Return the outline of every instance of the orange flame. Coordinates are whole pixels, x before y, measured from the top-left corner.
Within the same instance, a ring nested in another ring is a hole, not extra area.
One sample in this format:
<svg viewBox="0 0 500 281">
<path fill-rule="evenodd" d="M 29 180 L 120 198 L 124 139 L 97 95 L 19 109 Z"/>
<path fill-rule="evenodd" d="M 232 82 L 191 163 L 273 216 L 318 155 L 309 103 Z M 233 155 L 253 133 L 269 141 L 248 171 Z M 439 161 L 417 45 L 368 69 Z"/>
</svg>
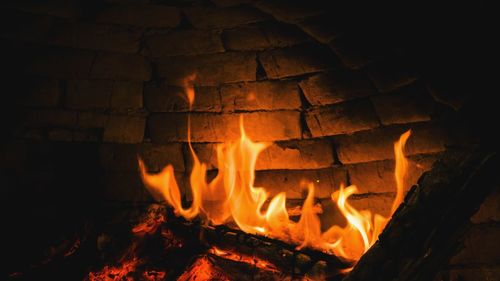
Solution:
<svg viewBox="0 0 500 281">
<path fill-rule="evenodd" d="M 334 225 L 322 233 L 318 209 L 314 201 L 314 186 L 311 182 L 308 186 L 308 195 L 302 207 L 300 219 L 296 222 L 290 220 L 286 207 L 286 194 L 282 192 L 271 198 L 264 187 L 254 187 L 255 165 L 259 154 L 271 144 L 254 142 L 246 135 L 242 118 L 240 118 L 241 137 L 238 141 L 221 143 L 217 147 L 218 175 L 208 183 L 206 178 L 207 164 L 200 162 L 190 142 L 190 128 L 188 128 L 188 144 L 194 164 L 190 176 L 190 184 L 192 195 L 192 202 L 189 208 L 182 207 L 181 193 L 175 179 L 173 165 L 168 165 L 159 174 L 149 174 L 142 160 L 138 159 L 143 182 L 155 199 L 159 201 L 164 201 L 171 206 L 176 214 L 189 220 L 199 215 L 215 226 L 232 221 L 243 231 L 248 233 L 265 235 L 285 241 L 297 244 L 298 248 L 311 247 L 328 252 L 352 261 L 358 260 L 377 239 L 389 219 L 368 210 L 357 210 L 348 203 L 348 198 L 359 190 L 353 185 L 346 187 L 342 186 L 330 196 L 348 223 L 344 228 Z M 393 203 L 391 215 L 403 200 L 404 181 L 409 166 L 403 152 L 405 144 L 410 135 L 409 131 L 402 135 L 394 145 L 396 160 L 395 178 L 397 185 L 396 197 Z M 189 101 L 194 101 L 194 91 L 190 88 L 185 88 Z M 263 209 L 264 203 L 270 199 L 267 209 Z"/>
</svg>

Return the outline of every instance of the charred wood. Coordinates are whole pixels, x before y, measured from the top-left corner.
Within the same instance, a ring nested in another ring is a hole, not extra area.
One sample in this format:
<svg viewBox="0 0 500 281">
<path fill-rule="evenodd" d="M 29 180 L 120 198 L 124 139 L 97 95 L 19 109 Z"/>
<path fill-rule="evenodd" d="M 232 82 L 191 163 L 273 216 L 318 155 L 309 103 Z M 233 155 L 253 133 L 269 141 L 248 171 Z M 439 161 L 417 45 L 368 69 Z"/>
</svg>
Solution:
<svg viewBox="0 0 500 281">
<path fill-rule="evenodd" d="M 500 168 L 500 158 L 497 153 L 473 147 L 465 148 L 448 150 L 439 161 L 435 163 L 432 170 L 423 175 L 407 195 L 403 203 L 398 209 L 376 243 L 371 248 L 359 261 L 354 268 L 343 280 L 347 281 L 368 280 L 384 280 L 419 281 L 432 280 L 443 263 L 447 261 L 456 248 L 469 223 L 469 219 L 493 188 L 499 184 L 498 166 Z"/>
</svg>

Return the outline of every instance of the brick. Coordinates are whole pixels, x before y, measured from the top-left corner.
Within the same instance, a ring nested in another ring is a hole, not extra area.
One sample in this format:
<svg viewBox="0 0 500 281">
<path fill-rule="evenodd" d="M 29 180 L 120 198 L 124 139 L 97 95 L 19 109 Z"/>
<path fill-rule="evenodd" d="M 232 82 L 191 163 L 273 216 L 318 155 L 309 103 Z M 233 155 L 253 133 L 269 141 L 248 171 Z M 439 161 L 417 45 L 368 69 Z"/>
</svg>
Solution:
<svg viewBox="0 0 500 281">
<path fill-rule="evenodd" d="M 222 43 L 220 31 L 209 30 L 211 31 L 190 29 L 188 30 L 178 30 L 172 31 L 166 34 L 156 34 L 147 38 L 145 44 L 145 54 L 155 57 L 184 55 L 194 55 L 215 53 L 224 52 L 224 49 Z"/>
<path fill-rule="evenodd" d="M 265 81 L 263 82 L 253 82 L 234 84 L 226 84 L 221 87 L 221 93 L 222 107 L 223 111 L 227 111 L 231 112 L 241 110 L 249 111 L 250 110 L 275 110 L 300 109 L 301 103 L 299 89 L 296 82 L 290 81 Z"/>
<path fill-rule="evenodd" d="M 307 194 L 307 184 L 312 182 L 315 186 L 315 198 L 328 198 L 334 190 L 338 189 L 341 183 L 346 181 L 345 173 L 346 172 L 339 168 L 326 168 L 328 169 L 310 170 L 269 170 L 257 171 L 254 186 L 263 187 L 273 196 L 281 192 L 285 191 L 288 199 L 304 199 Z"/>
<path fill-rule="evenodd" d="M 353 164 L 345 166 L 349 174 L 350 184 L 356 185 L 358 187 L 359 193 L 375 193 L 396 192 L 397 190 L 394 174 L 395 162 L 392 160 L 381 160 L 383 161 L 378 161 L 363 163 Z M 437 159 L 437 155 L 422 155 L 418 157 L 413 156 L 409 159 L 408 176 L 405 182 L 405 193 L 412 185 L 416 184 L 420 176 L 426 171 L 430 170 L 433 162 Z"/>
<path fill-rule="evenodd" d="M 240 53 L 236 52 L 226 53 L 208 55 L 192 56 L 167 57 L 161 58 L 157 61 L 157 72 L 160 77 L 165 78 L 165 82 L 169 84 L 182 86 L 184 78 L 195 73 L 196 77 L 195 84 L 202 86 L 213 86 L 222 83 L 226 83 L 246 81 L 256 81 L 256 72 L 257 66 L 255 54 L 244 52 Z"/>
<path fill-rule="evenodd" d="M 273 48 L 281 48 L 296 45 L 308 41 L 307 35 L 306 35 L 294 25 L 285 24 L 274 22 L 266 22 L 254 26 L 244 27 L 236 29 L 227 30 L 222 33 L 225 48 L 229 50 L 263 50 Z"/>
<path fill-rule="evenodd" d="M 343 164 L 366 162 L 389 159 L 394 159 L 393 143 L 398 140 L 400 135 L 409 129 L 412 129 L 412 134 L 407 143 L 405 151 L 405 155 L 411 155 L 437 153 L 445 150 L 445 146 L 448 142 L 447 138 L 447 134 L 443 129 L 432 123 L 424 123 L 408 126 L 402 126 L 386 127 L 357 133 L 350 135 L 335 136 L 334 141 L 339 159 Z"/>
<path fill-rule="evenodd" d="M 141 82 L 127 81 L 114 81 L 112 85 L 112 91 L 110 103 L 111 108 L 116 109 L 138 109 L 143 107 L 143 95 L 142 90 L 143 86 Z"/>
<path fill-rule="evenodd" d="M 313 137 L 337 135 L 340 134 L 347 134 L 363 130 L 374 128 L 379 126 L 377 117 L 370 102 L 366 100 L 362 100 L 360 101 L 348 102 L 330 106 L 328 107 L 314 108 L 310 111 L 306 113 L 306 121 Z"/>
<path fill-rule="evenodd" d="M 373 38 L 373 36 L 368 34 L 357 34 L 355 35 L 345 35 L 335 39 L 329 43 L 330 48 L 333 50 L 345 66 L 351 69 L 359 69 L 378 58 L 386 54 L 388 48 L 381 45 L 379 38 Z"/>
<path fill-rule="evenodd" d="M 471 217 L 471 221 L 474 223 L 500 222 L 500 188 L 497 187 L 486 199 L 481 205 L 478 211 Z"/>
<path fill-rule="evenodd" d="M 143 33 L 137 30 L 133 30 L 118 26 L 88 23 L 75 23 L 63 21 L 55 25 L 51 31 L 48 40 L 51 44 L 68 47 L 84 49 L 122 52 L 125 53 L 136 53 L 139 48 L 139 42 L 142 34 Z"/>
<path fill-rule="evenodd" d="M 418 85 L 412 85 L 397 90 L 391 94 L 375 96 L 371 98 L 373 104 L 382 124 L 386 125 L 397 124 L 402 124 L 425 121 L 429 121 L 431 117 L 433 102 L 432 98 L 426 90 L 426 89 Z"/>
<path fill-rule="evenodd" d="M 25 120 L 25 126 L 30 127 L 60 127 L 71 128 L 75 126 L 77 122 L 77 113 L 75 112 L 63 110 L 33 110 L 28 113 Z"/>
<path fill-rule="evenodd" d="M 142 141 L 143 139 L 145 128 L 145 117 L 129 116 L 110 116 L 106 126 L 104 130 L 103 136 L 103 140 L 107 142 L 130 143 L 137 143 Z"/>
<path fill-rule="evenodd" d="M 278 142 L 273 144 L 260 153 L 256 163 L 256 170 L 297 169 L 295 170 L 317 169 L 329 167 L 333 166 L 333 155 L 331 142 L 327 140 L 304 140 L 302 141 L 294 141 Z M 207 169 L 214 169 L 218 168 L 216 149 L 217 144 L 195 144 L 193 147 L 197 153 L 200 161 L 208 164 Z"/>
<path fill-rule="evenodd" d="M 39 15 L 27 13 L 2 8 L 0 20 L 0 37 L 33 42 L 43 42 L 51 29 L 54 21 L 53 17 L 45 15 Z"/>
<path fill-rule="evenodd" d="M 282 0 L 275 0 L 273 1 L 260 1 L 255 4 L 258 8 L 267 13 L 272 15 L 277 19 L 281 21 L 286 22 L 294 23 L 301 19 L 315 15 L 320 14 L 324 9 L 320 2 L 307 2 L 293 1 L 293 2 Z"/>
<path fill-rule="evenodd" d="M 104 109 L 109 107 L 109 103 L 112 91 L 112 81 L 96 80 L 70 80 L 67 84 L 67 93 L 65 101 L 67 107 L 74 109 Z"/>
<path fill-rule="evenodd" d="M 25 72 L 29 74 L 45 77 L 60 78 L 87 78 L 89 74 L 95 55 L 93 52 L 80 50 L 59 49 L 51 49 L 53 50 L 43 52 L 32 60 L 25 68 Z"/>
<path fill-rule="evenodd" d="M 54 79 L 34 79 L 26 83 L 26 90 L 24 91 L 24 95 L 21 99 L 20 103 L 27 106 L 40 107 L 54 107 L 58 105 L 60 97 L 60 90 L 59 81 Z"/>
<path fill-rule="evenodd" d="M 479 266 L 481 267 L 461 268 L 453 268 L 448 270 L 444 270 L 440 272 L 435 280 L 438 281 L 444 280 L 451 281 L 465 281 L 488 280 L 500 280 L 500 266 Z"/>
<path fill-rule="evenodd" d="M 144 57 L 137 55 L 114 54 L 108 53 L 106 54 L 99 54 L 97 55 L 93 66 L 90 73 L 90 77 L 93 79 L 109 79 L 120 80 L 143 81 L 151 80 L 151 65 Z"/>
<path fill-rule="evenodd" d="M 376 94 L 376 90 L 367 77 L 360 71 L 352 71 L 344 69 L 336 69 L 338 70 L 329 71 L 312 76 L 300 82 L 300 86 L 308 102 L 313 105 L 326 105 L 333 104 L 357 98 L 369 96 Z"/>
<path fill-rule="evenodd" d="M 149 171 L 158 172 L 162 169 L 169 164 L 171 164 L 176 172 L 182 172 L 185 170 L 184 163 L 183 149 L 181 143 L 158 144 L 145 143 L 141 145 L 139 155 L 144 161 Z"/>
<path fill-rule="evenodd" d="M 450 259 L 450 265 L 473 264 L 497 264 L 500 259 L 500 253 L 496 247 L 491 247 L 498 244 L 498 237 L 500 237 L 500 227 L 496 226 L 482 225 L 471 227 L 464 240 L 463 248 L 458 251 L 455 256 Z"/>
<path fill-rule="evenodd" d="M 199 7 L 190 7 L 183 10 L 190 23 L 197 28 L 206 29 L 227 28 L 262 21 L 269 17 L 257 9 L 250 7 L 237 7 L 221 8 Z"/>
<path fill-rule="evenodd" d="M 180 22 L 180 10 L 177 8 L 160 5 L 113 5 L 101 10 L 96 19 L 98 22 L 145 27 L 169 28 L 177 26 Z"/>
<path fill-rule="evenodd" d="M 335 66 L 336 61 L 332 53 L 327 49 L 315 44 L 304 44 L 288 48 L 265 51 L 259 55 L 259 60 L 266 71 L 267 77 L 272 79 L 296 76 L 319 71 Z"/>
<path fill-rule="evenodd" d="M 298 26 L 312 37 L 322 43 L 326 44 L 330 42 L 334 39 L 339 37 L 342 33 L 344 28 L 337 18 L 337 16 L 329 13 L 322 14 L 310 17 L 303 20 L 298 23 Z"/>
<path fill-rule="evenodd" d="M 158 85 L 153 83 L 147 83 L 144 89 L 144 95 L 145 105 L 147 109 L 153 112 L 189 112 L 189 107 L 188 102 L 183 87 L 171 86 L 163 84 Z M 213 112 L 221 112 L 221 101 L 219 91 L 217 87 L 195 87 L 195 98 L 192 111 Z"/>
<path fill-rule="evenodd" d="M 300 138 L 301 134 L 300 121 L 300 113 L 293 111 L 280 111 L 278 112 L 269 112 L 247 113 L 242 114 L 247 135 L 254 141 L 269 141 L 293 139 Z M 239 116 L 235 114 L 219 114 L 199 113 L 197 114 L 191 114 L 191 129 L 193 142 L 221 142 L 240 138 L 239 121 Z M 187 113 L 165 113 L 150 116 L 148 120 L 148 126 L 153 141 L 158 142 L 187 141 Z"/>
<path fill-rule="evenodd" d="M 276 143 L 262 152 L 256 164 L 257 169 L 314 169 L 330 167 L 333 165 L 333 154 L 331 141 L 325 140 L 305 140 L 303 141 L 299 141 L 280 143 Z"/>
<path fill-rule="evenodd" d="M 396 89 L 402 86 L 407 85 L 415 81 L 417 77 L 414 71 L 410 67 L 404 58 L 393 57 L 393 58 L 388 59 L 371 63 L 366 66 L 365 69 L 368 75 L 377 88 L 381 92 L 388 92 Z"/>
</svg>

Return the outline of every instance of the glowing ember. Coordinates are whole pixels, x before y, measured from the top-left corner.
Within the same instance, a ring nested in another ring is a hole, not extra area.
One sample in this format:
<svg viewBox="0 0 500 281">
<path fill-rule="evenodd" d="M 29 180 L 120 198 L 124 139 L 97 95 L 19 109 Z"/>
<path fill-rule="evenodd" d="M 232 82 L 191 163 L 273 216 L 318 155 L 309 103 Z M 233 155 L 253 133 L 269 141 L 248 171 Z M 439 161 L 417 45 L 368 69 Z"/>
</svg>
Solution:
<svg viewBox="0 0 500 281">
<path fill-rule="evenodd" d="M 110 281 L 127 280 L 131 280 L 128 275 L 132 272 L 134 272 L 138 264 L 138 259 L 132 259 L 132 260 L 124 262 L 119 266 L 105 266 L 101 271 L 97 272 L 90 272 L 88 276 L 88 281 Z"/>
<path fill-rule="evenodd" d="M 159 226 L 166 221 L 164 216 L 161 214 L 155 214 L 151 212 L 150 212 L 145 220 L 136 225 L 132 230 L 132 231 L 135 235 L 139 235 L 150 234 L 155 233 Z"/>
<path fill-rule="evenodd" d="M 209 260 L 207 256 L 205 256 L 200 258 L 183 273 L 176 281 L 201 281 L 212 280 L 229 281 L 230 279 L 218 268 Z"/>
<path fill-rule="evenodd" d="M 268 271 L 279 272 L 279 270 L 272 264 L 264 260 L 258 258 L 229 251 L 225 251 L 217 248 L 218 247 L 212 247 L 208 252 L 212 254 L 223 258 L 226 259 L 245 263 L 250 264 L 258 268 L 263 269 Z"/>
<path fill-rule="evenodd" d="M 138 159 L 143 181 L 150 192 L 158 201 L 166 201 L 174 210 L 176 214 L 190 220 L 199 215 L 212 224 L 217 225 L 232 221 L 242 230 L 248 233 L 265 235 L 298 245 L 298 248 L 311 247 L 354 261 L 358 260 L 373 244 L 389 219 L 368 210 L 356 210 L 347 199 L 359 190 L 353 185 L 346 187 L 342 185 L 331 196 L 348 223 L 345 227 L 333 226 L 322 233 L 318 213 L 322 211 L 314 202 L 315 187 L 312 182 L 308 186 L 308 195 L 300 211 L 300 218 L 297 223 L 289 219 L 291 215 L 286 208 L 286 194 L 282 192 L 271 198 L 264 187 L 254 187 L 255 171 L 255 164 L 260 153 L 271 144 L 254 142 L 246 136 L 242 117 L 240 120 L 241 139 L 217 145 L 218 173 L 214 179 L 208 182 L 206 177 L 207 165 L 200 162 L 191 145 L 190 119 L 188 119 L 188 144 L 194 164 L 190 176 L 190 182 L 192 194 L 192 202 L 189 208 L 182 207 L 180 190 L 174 176 L 174 167 L 168 164 L 159 174 L 148 174 L 142 160 Z M 393 203 L 391 215 L 403 200 L 404 180 L 408 167 L 403 151 L 406 142 L 410 135 L 409 131 L 401 136 L 394 146 L 396 161 L 395 178 L 397 185 L 397 193 Z M 193 76 L 186 79 L 186 93 L 191 107 L 194 101 Z M 263 204 L 270 199 L 267 209 L 263 210 Z"/>
<path fill-rule="evenodd" d="M 161 271 L 149 270 L 151 271 L 146 271 L 144 272 L 142 278 L 143 276 L 144 280 L 153 281 L 157 281 L 164 280 L 166 273 L 162 271 Z"/>
<path fill-rule="evenodd" d="M 113 266 L 109 265 L 104 266 L 101 270 L 89 273 L 85 280 L 94 281 L 111 281 L 132 280 L 136 280 L 138 275 L 142 277 L 140 280 L 163 280 L 166 274 L 164 271 L 148 270 L 144 271 L 140 267 L 145 264 L 145 260 L 137 256 L 138 249 L 143 242 L 144 238 L 157 232 L 159 228 L 166 220 L 158 205 L 152 205 L 148 211 L 146 216 L 136 225 L 132 229 L 132 233 L 135 238 L 121 256 L 116 265 Z M 161 229 L 160 233 L 164 240 L 164 248 L 167 249 L 173 247 L 181 247 L 182 245 L 169 230 Z"/>
</svg>

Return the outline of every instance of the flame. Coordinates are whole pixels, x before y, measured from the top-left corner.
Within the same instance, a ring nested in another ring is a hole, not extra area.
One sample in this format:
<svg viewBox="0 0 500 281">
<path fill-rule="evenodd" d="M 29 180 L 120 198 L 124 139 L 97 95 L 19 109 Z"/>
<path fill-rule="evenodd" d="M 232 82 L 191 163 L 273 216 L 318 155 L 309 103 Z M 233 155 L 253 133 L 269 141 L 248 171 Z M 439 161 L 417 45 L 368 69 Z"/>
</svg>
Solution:
<svg viewBox="0 0 500 281">
<path fill-rule="evenodd" d="M 188 145 L 194 163 L 190 176 L 190 185 L 192 196 L 191 205 L 186 208 L 182 205 L 179 187 L 175 180 L 173 167 L 169 164 L 159 174 L 149 174 L 142 160 L 139 159 L 139 167 L 144 184 L 156 200 L 164 201 L 174 209 L 175 214 L 189 220 L 199 216 L 209 223 L 216 225 L 233 222 L 243 231 L 247 233 L 265 235 L 298 245 L 297 248 L 312 247 L 339 256 L 351 261 L 357 261 L 374 243 L 390 218 L 365 210 L 358 210 L 349 203 L 349 197 L 359 191 L 355 185 L 346 186 L 342 185 L 331 195 L 331 199 L 337 206 L 340 212 L 346 218 L 347 224 L 344 228 L 335 224 L 322 233 L 318 208 L 314 198 L 315 188 L 313 182 L 308 185 L 308 194 L 300 212 L 299 222 L 292 221 L 286 207 L 286 194 L 282 192 L 271 198 L 265 188 L 254 186 L 256 162 L 260 153 L 268 147 L 270 143 L 253 142 L 245 133 L 243 119 L 240 117 L 240 138 L 236 141 L 228 141 L 217 146 L 218 174 L 212 181 L 208 182 L 206 176 L 207 164 L 200 162 L 191 144 L 190 120 L 188 118 Z M 403 199 L 405 179 L 408 167 L 408 162 L 403 153 L 404 145 L 412 132 L 406 131 L 394 145 L 396 162 L 395 177 L 397 187 L 396 194 L 392 207 L 391 216 Z M 192 87 L 186 87 L 186 92 L 191 107 L 194 100 L 194 91 Z M 193 76 L 187 79 L 186 85 L 192 83 Z M 269 200 L 267 210 L 263 205 Z"/>
</svg>

